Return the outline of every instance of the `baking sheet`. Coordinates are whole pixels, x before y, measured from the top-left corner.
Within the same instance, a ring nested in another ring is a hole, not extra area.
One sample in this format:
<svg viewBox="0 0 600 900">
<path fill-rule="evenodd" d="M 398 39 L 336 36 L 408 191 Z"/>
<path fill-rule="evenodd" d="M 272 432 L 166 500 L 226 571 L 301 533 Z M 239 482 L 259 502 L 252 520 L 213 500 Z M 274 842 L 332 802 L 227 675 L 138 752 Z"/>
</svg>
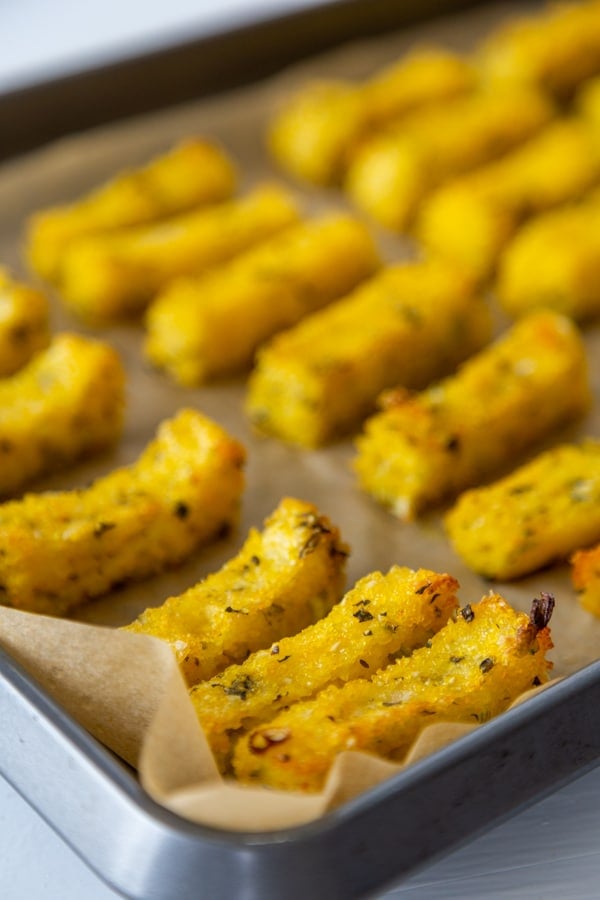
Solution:
<svg viewBox="0 0 600 900">
<path fill-rule="evenodd" d="M 401 523 L 358 492 L 349 464 L 353 454 L 350 440 L 319 451 L 302 451 L 253 436 L 240 410 L 245 390 L 241 379 L 190 391 L 179 388 L 148 367 L 141 355 L 142 329 L 130 326 L 103 330 L 102 334 L 121 351 L 130 377 L 124 439 L 115 452 L 38 483 L 36 489 L 79 486 L 121 464 L 134 460 L 161 420 L 185 405 L 196 406 L 228 427 L 249 448 L 248 482 L 239 530 L 228 539 L 203 551 L 179 570 L 131 587 L 80 610 L 79 620 L 116 626 L 132 620 L 144 607 L 158 604 L 168 596 L 180 592 L 236 553 L 250 525 L 258 526 L 285 494 L 313 501 L 339 525 L 352 550 L 348 568 L 349 584 L 371 571 L 398 564 L 449 571 L 460 580 L 462 603 L 476 601 L 490 586 L 464 567 L 452 552 L 442 532 L 439 511 L 414 524 Z M 387 38 L 330 54 L 268 83 L 62 141 L 53 147 L 6 165 L 0 171 L 0 260 L 25 275 L 21 254 L 23 225 L 30 212 L 53 203 L 67 201 L 126 165 L 138 164 L 188 134 L 203 134 L 220 140 L 241 163 L 244 188 L 278 174 L 264 152 L 263 137 L 267 117 L 287 91 L 313 73 L 361 77 L 392 59 L 417 42 L 438 41 L 457 49 L 468 49 L 499 20 L 524 8 L 509 5 L 482 8 Z M 600 623 L 578 607 L 564 566 L 511 585 L 497 586 L 516 607 L 528 610 L 531 598 L 542 590 L 554 591 L 558 601 L 553 623 L 555 675 L 566 675 L 598 657 Z M 314 212 L 346 204 L 333 192 L 303 189 L 299 192 L 308 210 Z M 590 327 L 585 335 L 593 368 L 595 398 L 600 392 L 598 357 L 600 329 Z M 555 436 L 557 440 L 598 433 L 598 402 L 587 419 L 577 426 Z M 375 229 L 389 260 L 401 259 L 411 250 L 405 242 Z M 54 330 L 68 328 L 86 331 L 55 304 Z"/>
</svg>

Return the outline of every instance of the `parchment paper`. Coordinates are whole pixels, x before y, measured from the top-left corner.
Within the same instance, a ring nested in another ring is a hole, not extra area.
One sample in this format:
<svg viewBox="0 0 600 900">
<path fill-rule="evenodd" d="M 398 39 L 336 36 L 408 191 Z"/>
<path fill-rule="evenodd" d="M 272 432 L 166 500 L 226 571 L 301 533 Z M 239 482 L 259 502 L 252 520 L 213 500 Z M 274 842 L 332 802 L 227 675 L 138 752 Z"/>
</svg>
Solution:
<svg viewBox="0 0 600 900">
<path fill-rule="evenodd" d="M 393 764 L 352 753 L 342 755 L 322 795 L 305 797 L 223 784 L 218 776 L 169 647 L 158 640 L 114 630 L 148 607 L 186 589 L 237 552 L 250 526 L 258 526 L 286 494 L 316 503 L 339 527 L 352 549 L 348 567 L 348 586 L 374 569 L 385 571 L 393 564 L 447 571 L 459 578 L 461 602 L 476 602 L 489 588 L 489 584 L 463 566 L 444 538 L 439 510 L 415 524 L 401 523 L 358 491 L 349 464 L 353 454 L 351 440 L 317 451 L 302 451 L 253 435 L 242 413 L 243 378 L 192 390 L 181 389 L 147 366 L 141 355 L 142 327 L 126 326 L 100 332 L 120 350 L 130 376 L 124 437 L 115 451 L 34 484 L 35 489 L 76 487 L 136 458 L 161 421 L 183 406 L 194 405 L 226 426 L 248 449 L 247 485 L 239 529 L 233 535 L 202 551 L 180 568 L 87 605 L 77 613 L 78 622 L 56 620 L 0 608 L 0 641 L 86 728 L 138 769 L 143 786 L 161 803 L 191 820 L 237 829 L 267 829 L 308 821 L 397 770 Z M 264 178 L 278 176 L 263 147 L 264 128 L 270 114 L 287 92 L 311 74 L 362 77 L 416 44 L 437 42 L 456 49 L 468 49 L 495 24 L 525 7 L 493 5 L 332 53 L 260 85 L 70 138 L 0 168 L 0 261 L 29 279 L 20 253 L 25 222 L 32 211 L 73 198 L 125 166 L 141 163 L 188 134 L 206 135 L 222 142 L 240 163 L 243 190 Z M 566 565 L 497 588 L 516 608 L 529 609 L 531 598 L 546 589 L 558 597 L 552 622 L 554 674 L 562 677 L 600 657 L 600 622 L 578 607 Z M 554 436 L 553 442 L 600 433 L 600 327 L 586 329 L 596 404 L 585 421 Z M 409 761 L 464 732 L 466 726 L 435 726 L 426 730 L 410 754 Z M 296 187 L 308 212 L 347 205 L 337 193 Z M 374 229 L 389 260 L 403 259 L 411 250 L 405 241 Z M 53 303 L 53 330 L 71 329 L 91 333 Z"/>
</svg>

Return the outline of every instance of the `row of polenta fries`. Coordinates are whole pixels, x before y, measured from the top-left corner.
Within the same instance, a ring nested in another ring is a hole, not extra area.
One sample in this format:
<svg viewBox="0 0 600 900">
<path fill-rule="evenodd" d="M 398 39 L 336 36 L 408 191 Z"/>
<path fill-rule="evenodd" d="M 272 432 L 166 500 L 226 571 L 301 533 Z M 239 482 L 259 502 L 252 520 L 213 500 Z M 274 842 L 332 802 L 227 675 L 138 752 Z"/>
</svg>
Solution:
<svg viewBox="0 0 600 900">
<path fill-rule="evenodd" d="M 237 170 L 227 153 L 211 142 L 191 139 L 141 168 L 124 173 L 74 203 L 37 213 L 29 223 L 27 252 L 32 269 L 55 288 L 69 311 L 93 326 L 145 315 L 147 358 L 184 386 L 251 369 L 246 412 L 259 431 L 305 447 L 317 447 L 361 427 L 354 467 L 360 486 L 403 520 L 450 501 L 445 523 L 449 539 L 468 565 L 491 579 L 511 579 L 572 555 L 574 583 L 586 608 L 600 614 L 600 550 L 580 550 L 600 541 L 600 440 L 555 447 L 492 484 L 485 484 L 588 410 L 592 401 L 585 347 L 576 322 L 600 315 L 600 79 L 600 3 L 590 2 L 554 10 L 497 33 L 474 59 L 434 50 L 417 52 L 361 84 L 319 84 L 300 94 L 272 125 L 271 149 L 290 173 L 320 184 L 343 184 L 361 209 L 389 227 L 418 234 L 426 253 L 414 261 L 385 266 L 369 230 L 360 218 L 340 213 L 307 220 L 291 190 L 272 183 L 236 197 Z M 356 748 L 401 761 L 425 723 L 487 721 L 525 690 L 547 680 L 551 595 L 535 602 L 530 615 L 515 612 L 498 593 L 459 608 L 456 579 L 444 573 L 401 567 L 366 575 L 343 596 L 346 547 L 336 527 L 311 504 L 287 498 L 221 570 L 143 614 L 127 628 L 169 641 L 190 688 L 190 696 L 222 772 L 246 781 L 308 791 L 320 790 L 338 752 Z M 84 489 L 16 497 L 0 504 L 0 602 L 27 610 L 61 615 L 131 579 L 143 579 L 181 561 L 235 523 L 244 484 L 245 449 L 219 425 L 190 408 L 165 421 L 136 463 L 109 473 Z M 118 355 L 106 342 L 68 333 L 51 335 L 46 297 L 1 272 L 0 288 L 0 495 L 9 498 L 42 474 L 114 445 L 122 430 L 126 376 Z M 519 320 L 493 343 L 491 314 L 480 285 L 492 277 L 504 309 Z"/>
<path fill-rule="evenodd" d="M 513 611 L 501 596 L 489 593 L 479 603 L 458 608 L 456 579 L 446 574 L 395 566 L 387 574 L 369 573 L 340 599 L 346 548 L 340 542 L 338 530 L 311 505 L 288 497 L 270 517 L 262 534 L 253 531 L 237 556 L 199 585 L 142 614 L 128 629 L 156 636 L 171 643 L 186 675 L 194 708 L 223 774 L 279 788 L 306 791 L 321 790 L 334 759 L 343 750 L 363 750 L 400 762 L 423 727 L 434 722 L 482 722 L 506 708 L 519 694 L 546 681 L 549 665 L 544 652 L 552 646 L 547 626 L 554 602 L 549 594 L 535 601 L 530 616 Z"/>
</svg>

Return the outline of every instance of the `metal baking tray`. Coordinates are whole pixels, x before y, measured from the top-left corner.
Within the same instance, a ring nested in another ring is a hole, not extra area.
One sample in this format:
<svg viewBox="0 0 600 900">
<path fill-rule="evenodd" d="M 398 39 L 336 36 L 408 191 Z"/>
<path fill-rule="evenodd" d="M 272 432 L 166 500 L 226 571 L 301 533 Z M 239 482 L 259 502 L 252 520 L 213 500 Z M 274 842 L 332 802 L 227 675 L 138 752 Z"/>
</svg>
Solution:
<svg viewBox="0 0 600 900">
<path fill-rule="evenodd" d="M 103 880 L 125 896 L 142 900 L 201 900 L 227 896 L 249 900 L 303 899 L 344 900 L 368 896 L 400 879 L 595 765 L 600 755 L 600 662 L 593 663 L 311 824 L 267 833 L 235 833 L 193 824 L 156 805 L 140 787 L 134 772 L 83 729 L 6 652 L 0 652 L 0 773 Z M 429 16 L 469 5 L 458 2 L 409 3 L 392 0 L 339 0 L 277 18 L 259 21 L 94 70 L 0 95 L 0 158 L 14 157 L 62 135 L 255 81 L 280 70 L 285 65 L 353 38 L 382 33 Z"/>
</svg>

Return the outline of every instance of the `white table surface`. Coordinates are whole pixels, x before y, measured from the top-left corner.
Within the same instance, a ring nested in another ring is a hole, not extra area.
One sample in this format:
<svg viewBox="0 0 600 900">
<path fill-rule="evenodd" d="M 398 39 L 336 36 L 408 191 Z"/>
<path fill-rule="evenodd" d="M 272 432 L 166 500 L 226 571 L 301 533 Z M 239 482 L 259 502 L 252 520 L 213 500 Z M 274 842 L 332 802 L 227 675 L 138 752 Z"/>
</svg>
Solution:
<svg viewBox="0 0 600 900">
<path fill-rule="evenodd" d="M 385 896 L 413 900 L 595 900 L 600 897 L 600 769 L 594 770 L 435 864 L 428 867 Z M 180 35 L 218 28 L 225 22 L 266 15 L 274 11 L 315 4 L 319 0 L 168 0 L 104 0 L 97 2 L 74 0 L 0 0 L 0 33 L 4 37 L 0 63 L 0 91 L 85 65 L 166 43 Z M 0 782 L 0 899 L 5 900 L 109 900 L 118 896 L 101 882 L 1 777 Z"/>
</svg>

